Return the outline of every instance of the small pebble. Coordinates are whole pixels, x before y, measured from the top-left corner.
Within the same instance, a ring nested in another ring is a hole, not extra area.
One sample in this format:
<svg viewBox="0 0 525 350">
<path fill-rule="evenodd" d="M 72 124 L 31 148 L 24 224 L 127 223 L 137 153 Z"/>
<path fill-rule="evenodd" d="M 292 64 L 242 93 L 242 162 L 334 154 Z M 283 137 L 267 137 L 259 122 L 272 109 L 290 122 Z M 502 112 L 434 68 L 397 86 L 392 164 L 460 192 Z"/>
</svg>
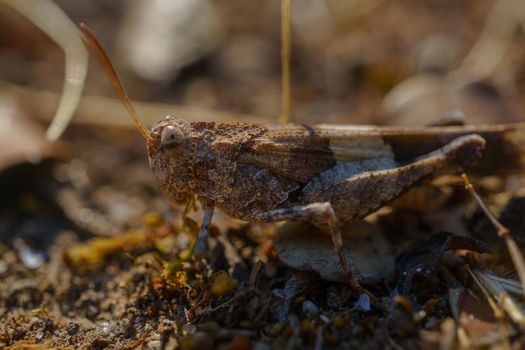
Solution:
<svg viewBox="0 0 525 350">
<path fill-rule="evenodd" d="M 261 341 L 257 341 L 259 342 L 255 343 L 254 348 L 252 349 L 257 350 L 270 350 L 271 348 L 269 344 L 265 342 Z"/>
<path fill-rule="evenodd" d="M 326 315 L 322 314 L 320 315 L 320 319 L 323 323 L 327 324 L 331 323 L 330 317 L 329 319 Z"/>
<path fill-rule="evenodd" d="M 320 313 L 318 308 L 312 301 L 308 300 L 304 300 L 302 304 L 302 310 L 305 315 L 310 318 L 314 318 L 318 317 L 319 313 Z"/>
<path fill-rule="evenodd" d="M 107 333 L 109 330 L 109 323 L 106 321 L 104 321 L 99 324 L 99 325 L 102 331 L 102 332 Z"/>
<path fill-rule="evenodd" d="M 14 244 L 18 251 L 18 255 L 23 264 L 29 269 L 35 269 L 41 266 L 45 261 L 45 256 L 43 252 L 35 251 L 22 240 L 20 239 L 16 239 Z"/>
<path fill-rule="evenodd" d="M 8 269 L 8 265 L 4 260 L 0 260 L 0 275 L 5 273 Z"/>
<path fill-rule="evenodd" d="M 162 344 L 160 340 L 152 340 L 154 341 L 149 341 L 147 344 L 147 349 L 150 350 L 158 350 L 162 349 Z"/>
<path fill-rule="evenodd" d="M 359 297 L 354 306 L 356 310 L 358 310 L 364 312 L 369 312 L 371 309 L 371 302 L 369 296 L 366 294 L 360 294 Z"/>
</svg>

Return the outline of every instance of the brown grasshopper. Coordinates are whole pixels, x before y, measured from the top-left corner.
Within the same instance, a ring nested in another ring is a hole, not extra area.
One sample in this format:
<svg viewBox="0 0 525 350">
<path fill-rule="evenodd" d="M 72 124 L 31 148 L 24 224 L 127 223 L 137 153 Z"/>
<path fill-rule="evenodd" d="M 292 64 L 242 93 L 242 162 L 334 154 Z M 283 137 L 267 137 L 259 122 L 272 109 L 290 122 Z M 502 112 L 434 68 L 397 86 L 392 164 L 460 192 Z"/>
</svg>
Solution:
<svg viewBox="0 0 525 350">
<path fill-rule="evenodd" d="M 344 273 L 353 287 L 358 288 L 358 284 L 352 278 L 342 250 L 341 224 L 374 212 L 420 182 L 442 174 L 458 172 L 482 159 L 475 170 L 484 174 L 492 169 L 511 168 L 522 164 L 522 136 L 525 123 L 502 125 L 407 128 L 334 125 L 263 125 L 247 123 L 221 123 L 205 122 L 189 123 L 175 116 L 166 116 L 148 131 L 139 120 L 112 65 L 95 37 L 85 26 L 81 25 L 86 40 L 94 50 L 105 68 L 117 94 L 123 102 L 147 142 L 150 165 L 157 178 L 161 188 L 171 199 L 183 194 L 196 198 L 202 203 L 204 214 L 195 252 L 203 252 L 214 209 L 219 208 L 230 216 L 251 222 L 272 222 L 303 219 L 328 229 Z"/>
</svg>

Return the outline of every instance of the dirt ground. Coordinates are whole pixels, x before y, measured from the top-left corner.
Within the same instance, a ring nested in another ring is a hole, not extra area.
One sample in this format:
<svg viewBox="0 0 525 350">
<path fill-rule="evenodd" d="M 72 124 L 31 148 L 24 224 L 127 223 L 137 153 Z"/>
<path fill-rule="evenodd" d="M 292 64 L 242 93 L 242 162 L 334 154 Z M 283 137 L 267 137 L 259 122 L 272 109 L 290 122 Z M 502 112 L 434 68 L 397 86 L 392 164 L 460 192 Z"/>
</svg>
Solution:
<svg viewBox="0 0 525 350">
<path fill-rule="evenodd" d="M 507 247 L 457 175 L 444 176 L 419 186 L 365 219 L 344 225 L 345 249 L 353 273 L 370 294 L 354 292 L 342 279 L 329 237 L 306 223 L 252 224 L 232 219 L 219 212 L 214 217 L 206 253 L 199 257 L 191 254 L 202 216 L 200 205 L 186 205 L 188 198 L 168 199 L 161 191 L 149 166 L 145 144 L 116 99 L 99 66 L 91 64 L 84 98 L 70 127 L 59 141 L 51 144 L 43 138 L 63 81 L 63 55 L 53 42 L 5 4 L 0 4 L 0 290 L 0 348 L 13 349 L 312 349 L 388 349 L 519 348 L 525 346 L 523 290 Z M 310 0 L 292 2 L 293 33 L 292 80 L 293 121 L 301 123 L 357 123 L 420 126 L 449 121 L 461 115 L 468 124 L 495 124 L 521 120 L 525 90 L 524 8 L 509 1 L 364 1 Z M 279 2 L 249 1 L 159 1 L 159 6 L 120 1 L 56 1 L 74 23 L 87 22 L 108 50 L 133 100 L 147 101 L 137 109 L 148 125 L 161 117 L 153 112 L 172 108 L 188 120 L 276 121 L 280 111 L 280 61 Z M 485 176 L 468 175 L 496 218 L 509 229 L 521 252 L 525 238 L 525 196 L 522 163 L 511 159 Z"/>
</svg>

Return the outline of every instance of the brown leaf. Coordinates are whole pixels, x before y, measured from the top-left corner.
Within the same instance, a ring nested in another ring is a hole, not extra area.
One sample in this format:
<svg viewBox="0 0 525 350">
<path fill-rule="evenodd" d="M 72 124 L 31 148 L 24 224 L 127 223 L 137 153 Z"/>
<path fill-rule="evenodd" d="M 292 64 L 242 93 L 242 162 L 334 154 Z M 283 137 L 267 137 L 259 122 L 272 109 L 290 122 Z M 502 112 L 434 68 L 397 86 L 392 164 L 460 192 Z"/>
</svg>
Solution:
<svg viewBox="0 0 525 350">
<path fill-rule="evenodd" d="M 483 253 L 489 252 L 488 247 L 481 241 L 471 238 L 444 232 L 432 236 L 424 243 L 414 247 L 399 258 L 398 269 L 400 277 L 397 288 L 400 294 L 407 294 L 411 289 L 413 277 L 418 274 L 432 278 L 436 273 L 438 268 L 442 261 L 443 255 L 446 251 L 453 250 L 468 250 Z"/>
</svg>

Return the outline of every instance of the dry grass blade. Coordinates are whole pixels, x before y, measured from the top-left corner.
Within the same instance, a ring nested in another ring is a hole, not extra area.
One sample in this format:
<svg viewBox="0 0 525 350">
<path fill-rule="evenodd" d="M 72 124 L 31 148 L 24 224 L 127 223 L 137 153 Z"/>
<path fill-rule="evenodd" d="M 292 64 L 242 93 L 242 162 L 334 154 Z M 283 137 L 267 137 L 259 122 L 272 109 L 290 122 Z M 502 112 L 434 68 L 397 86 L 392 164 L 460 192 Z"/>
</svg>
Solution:
<svg viewBox="0 0 525 350">
<path fill-rule="evenodd" d="M 494 75 L 512 46 L 514 35 L 518 30 L 525 17 L 525 1 L 499 0 L 494 3 L 481 33 L 471 48 L 458 66 L 449 71 L 444 78 L 438 78 L 433 74 L 418 74 L 400 82 L 388 92 L 384 99 L 385 108 L 392 113 L 406 113 L 406 108 L 418 101 L 425 101 L 425 98 L 433 97 L 435 102 L 436 96 L 443 96 L 447 110 L 461 110 L 455 91 L 462 89 L 468 84 L 481 81 Z"/>
<path fill-rule="evenodd" d="M 475 199 L 480 207 L 497 231 L 499 237 L 503 239 L 505 242 L 509 251 L 510 256 L 516 268 L 521 284 L 522 289 L 525 290 L 525 262 L 517 244 L 510 234 L 509 230 L 500 223 L 492 214 L 474 188 L 470 182 L 466 174 L 461 174 L 465 184 L 465 187 Z"/>
<path fill-rule="evenodd" d="M 269 117 L 232 113 L 225 111 L 219 111 L 196 107 L 165 103 L 138 101 L 134 101 L 133 105 L 139 112 L 146 127 L 152 125 L 165 115 L 183 115 L 188 122 L 207 120 L 213 120 L 217 122 L 246 121 L 262 123 L 270 123 L 273 119 Z M 122 104 L 117 98 L 89 95 L 84 95 L 79 104 L 72 123 L 77 124 L 94 126 L 135 128 L 135 125 L 122 108 Z M 4 94 L 14 98 L 22 108 L 44 121 L 50 121 L 54 107 L 60 98 L 60 94 L 49 91 L 32 89 L 23 86 L 0 81 L 0 94 Z M 31 100 L 31 104 L 23 103 Z"/>
<path fill-rule="evenodd" d="M 471 295 L 469 290 L 463 286 L 463 284 L 443 265 L 440 269 L 441 274 L 449 286 L 449 302 L 452 313 L 456 323 L 458 338 L 462 348 L 471 348 L 476 346 L 472 345 L 481 339 L 473 339 L 471 333 L 466 329 L 464 324 L 462 324 L 461 313 L 465 311 L 469 313 L 469 320 L 480 317 L 481 313 L 476 316 L 473 309 L 466 308 L 464 303 L 462 308 L 459 304 L 465 302 L 460 300 L 466 295 Z M 510 349 L 509 333 L 508 324 L 505 323 L 504 316 L 504 311 L 494 300 L 490 293 L 467 265 L 466 269 L 483 293 L 485 297 L 497 323 L 498 330 L 502 343 L 504 349 Z"/>
<path fill-rule="evenodd" d="M 290 70 L 291 48 L 291 34 L 290 11 L 290 0 L 282 0 L 281 3 L 282 6 L 281 11 L 281 38 L 282 42 L 281 46 L 282 84 L 282 108 L 281 121 L 284 123 L 289 123 L 291 119 L 291 93 Z"/>
<path fill-rule="evenodd" d="M 488 279 L 492 280 L 496 283 L 498 283 L 507 291 L 518 295 L 525 296 L 525 292 L 522 288 L 520 283 L 517 281 L 513 279 L 503 277 L 495 275 L 496 274 L 485 273 L 485 277 Z"/>
<path fill-rule="evenodd" d="M 467 266 L 467 271 L 474 281 L 479 288 L 480 288 L 488 302 L 498 323 L 498 328 L 502 338 L 504 347 L 506 349 L 510 349 L 509 341 L 508 338 L 509 330 L 507 325 L 504 321 L 504 311 L 496 302 L 492 296 L 491 293 L 485 285 L 480 279 L 477 273 L 475 273 Z M 513 308 L 511 308 L 509 315 L 514 315 Z M 517 319 L 519 319 L 519 313 L 515 313 L 518 315 Z M 503 305 L 503 307 L 507 306 L 508 309 L 509 305 L 508 305 Z M 511 304 L 512 307 L 515 304 Z"/>
<path fill-rule="evenodd" d="M 478 39 L 461 63 L 458 72 L 467 73 L 471 81 L 476 81 L 486 79 L 493 73 L 501 62 L 505 55 L 520 24 L 524 20 L 525 14 L 525 3 L 520 1 L 508 0 L 499 0 L 495 4 Z"/>
<path fill-rule="evenodd" d="M 489 295 L 494 296 L 498 303 L 506 312 L 513 321 L 521 325 L 525 325 L 525 313 L 521 306 L 508 294 L 503 285 L 492 279 L 487 277 L 485 272 L 477 270 L 473 271 L 469 270 L 470 275 L 472 276 L 474 280 L 486 295 L 488 300 L 490 301 Z M 498 317 L 497 312 L 494 316 Z"/>
<path fill-rule="evenodd" d="M 88 53 L 81 40 L 77 29 L 75 25 L 66 15 L 61 9 L 50 0 L 42 0 L 38 1 L 26 0 L 2 0 L 7 4 L 11 6 L 26 17 L 33 23 L 53 39 L 63 50 L 65 54 L 65 75 L 63 91 L 57 110 L 51 124 L 46 132 L 47 138 L 53 141 L 59 138 L 69 123 L 76 109 L 81 97 L 88 68 Z"/>
</svg>

